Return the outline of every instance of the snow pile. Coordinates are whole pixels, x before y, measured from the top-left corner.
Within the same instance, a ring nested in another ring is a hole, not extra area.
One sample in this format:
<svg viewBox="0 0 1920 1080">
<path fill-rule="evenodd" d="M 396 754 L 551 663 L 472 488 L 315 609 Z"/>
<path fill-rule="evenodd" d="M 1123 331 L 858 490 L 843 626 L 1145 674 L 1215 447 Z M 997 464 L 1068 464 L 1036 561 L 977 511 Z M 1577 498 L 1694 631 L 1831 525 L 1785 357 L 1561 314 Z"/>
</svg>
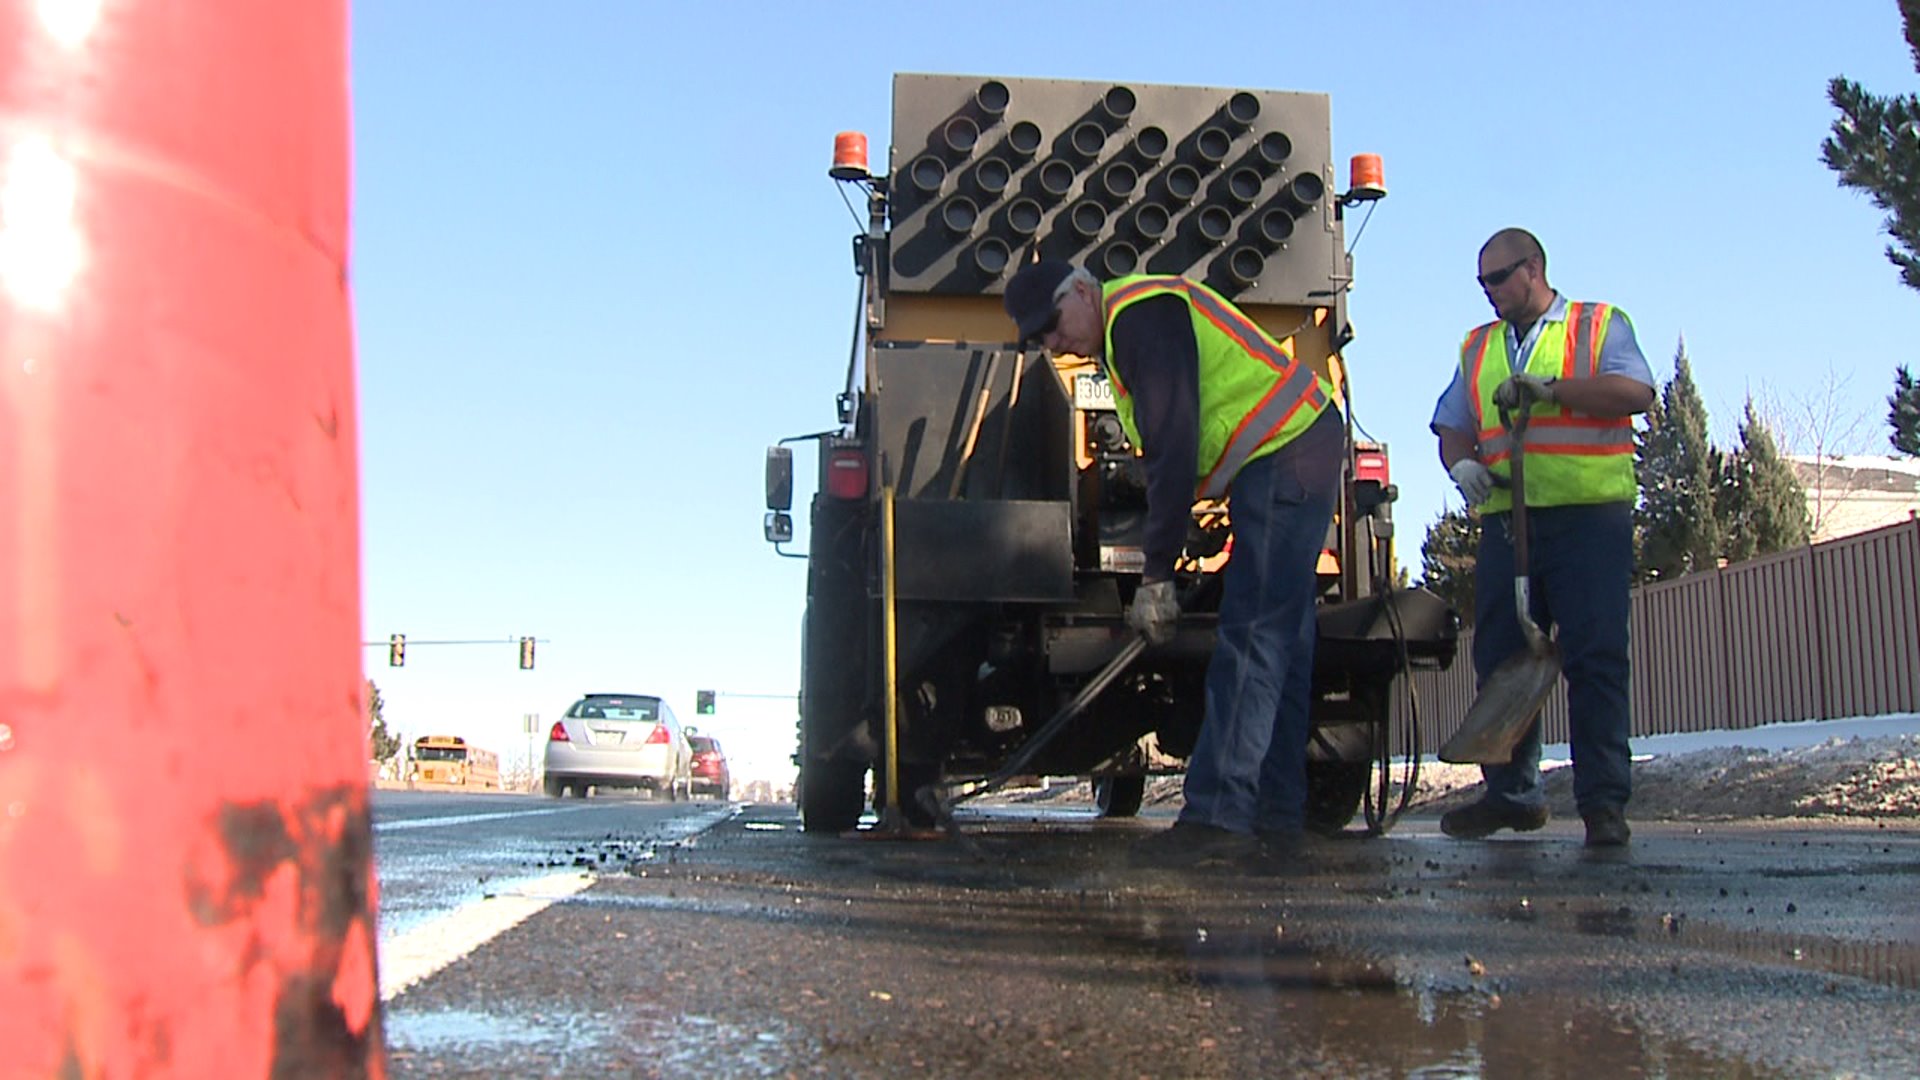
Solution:
<svg viewBox="0 0 1920 1080">
<path fill-rule="evenodd" d="M 1736 732 L 1713 732 L 1637 739 L 1629 817 L 1636 820 L 1719 820 L 1753 818 L 1920 818 L 1920 713 L 1881 717 L 1775 725 Z M 1436 814 L 1470 803 L 1482 795 L 1480 767 L 1444 764 L 1430 758 L 1421 762 L 1411 813 Z M 1090 787 L 1083 781 L 1057 779 L 1029 788 L 1006 791 L 989 801 L 1089 803 Z M 1543 787 L 1555 816 L 1573 817 L 1572 772 L 1566 760 L 1543 761 Z M 1147 807 L 1177 808 L 1181 803 L 1181 776 L 1150 777 L 1143 801 Z M 1549 755 L 1565 755 L 1564 745 L 1546 748 Z M 1404 766 L 1395 765 L 1395 784 L 1405 777 Z M 1866 732 L 1835 737 L 1833 731 Z"/>
<path fill-rule="evenodd" d="M 1635 819 L 1705 820 L 1823 816 L 1862 817 L 1920 817 L 1920 736 L 1907 734 L 1869 738 L 1832 738 L 1807 746 L 1772 750 L 1732 746 L 1640 758 L 1634 764 L 1634 790 L 1628 813 Z M 1478 767 L 1422 763 L 1417 806 L 1437 813 L 1471 801 L 1480 795 Z M 1555 814 L 1573 815 L 1572 770 L 1549 763 L 1542 782 Z"/>
<path fill-rule="evenodd" d="M 1834 743 L 1844 767 L 1843 774 L 1833 778 L 1824 789 L 1804 796 L 1795 805 L 1803 813 L 1866 816 L 1920 816 L 1920 736 L 1905 736 L 1895 739 L 1872 740 L 1871 755 L 1862 761 L 1856 754 L 1861 748 Z M 1814 751 L 1829 749 L 1823 745 Z"/>
</svg>

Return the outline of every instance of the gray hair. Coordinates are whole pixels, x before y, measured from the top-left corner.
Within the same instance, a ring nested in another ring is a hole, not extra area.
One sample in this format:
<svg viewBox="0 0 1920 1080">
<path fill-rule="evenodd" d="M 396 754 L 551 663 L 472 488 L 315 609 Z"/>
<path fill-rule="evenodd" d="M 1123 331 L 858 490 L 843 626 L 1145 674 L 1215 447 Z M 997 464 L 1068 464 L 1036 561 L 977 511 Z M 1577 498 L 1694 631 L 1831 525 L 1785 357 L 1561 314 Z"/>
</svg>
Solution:
<svg viewBox="0 0 1920 1080">
<path fill-rule="evenodd" d="M 1072 290 L 1076 283 L 1084 283 L 1093 288 L 1097 296 L 1101 291 L 1100 283 L 1091 272 L 1083 267 L 1075 266 L 1071 272 L 1056 288 L 1052 296 L 1052 301 L 1056 305 Z"/>
</svg>

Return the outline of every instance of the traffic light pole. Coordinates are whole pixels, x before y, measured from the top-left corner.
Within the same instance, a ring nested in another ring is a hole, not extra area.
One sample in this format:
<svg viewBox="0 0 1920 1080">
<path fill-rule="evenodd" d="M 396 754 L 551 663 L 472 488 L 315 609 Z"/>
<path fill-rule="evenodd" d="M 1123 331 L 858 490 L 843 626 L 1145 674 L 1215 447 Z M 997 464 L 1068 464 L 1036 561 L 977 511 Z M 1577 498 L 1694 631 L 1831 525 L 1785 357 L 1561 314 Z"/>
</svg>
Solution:
<svg viewBox="0 0 1920 1080">
<path fill-rule="evenodd" d="M 776 700 L 793 700 L 797 704 L 799 696 L 797 692 L 780 694 L 764 693 L 751 693 L 705 690 L 699 690 L 696 696 L 696 712 L 700 715 L 714 715 L 717 711 L 717 698 Z"/>
<path fill-rule="evenodd" d="M 389 667 L 404 667 L 406 650 L 409 645 L 446 646 L 489 645 L 506 644 L 517 645 L 519 649 L 519 667 L 523 670 L 533 670 L 536 643 L 548 643 L 551 639 L 540 639 L 530 636 L 496 639 L 409 639 L 403 634 L 394 634 L 385 642 L 376 641 L 362 642 L 363 647 L 370 648 L 385 646 L 389 649 Z"/>
</svg>

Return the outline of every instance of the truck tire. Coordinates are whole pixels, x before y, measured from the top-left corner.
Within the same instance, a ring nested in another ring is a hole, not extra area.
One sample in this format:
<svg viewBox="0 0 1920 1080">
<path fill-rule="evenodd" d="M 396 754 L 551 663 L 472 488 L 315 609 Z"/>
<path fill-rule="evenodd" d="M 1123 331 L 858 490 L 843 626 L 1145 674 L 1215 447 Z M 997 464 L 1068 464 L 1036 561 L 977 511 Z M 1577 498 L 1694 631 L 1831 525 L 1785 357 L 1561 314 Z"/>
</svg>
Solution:
<svg viewBox="0 0 1920 1080">
<path fill-rule="evenodd" d="M 1093 778 L 1094 800 L 1099 816 L 1103 818 L 1129 818 L 1137 815 L 1143 803 L 1146 779 L 1144 775 L 1126 776 L 1103 776 Z"/>
<path fill-rule="evenodd" d="M 816 495 L 811 506 L 807 602 L 802 629 L 799 804 L 805 832 L 838 833 L 855 828 L 864 807 L 867 764 L 860 757 L 860 728 L 867 689 L 870 604 L 866 586 L 866 534 L 869 515 L 865 503 Z"/>
<path fill-rule="evenodd" d="M 860 764 L 834 760 L 808 761 L 802 766 L 799 779 L 799 799 L 803 830 L 807 832 L 842 833 L 856 827 L 864 805 L 866 767 Z"/>
<path fill-rule="evenodd" d="M 1371 777 L 1372 761 L 1309 760 L 1306 765 L 1307 779 L 1306 826 L 1320 833 L 1333 833 L 1344 829 L 1357 812 Z"/>
</svg>

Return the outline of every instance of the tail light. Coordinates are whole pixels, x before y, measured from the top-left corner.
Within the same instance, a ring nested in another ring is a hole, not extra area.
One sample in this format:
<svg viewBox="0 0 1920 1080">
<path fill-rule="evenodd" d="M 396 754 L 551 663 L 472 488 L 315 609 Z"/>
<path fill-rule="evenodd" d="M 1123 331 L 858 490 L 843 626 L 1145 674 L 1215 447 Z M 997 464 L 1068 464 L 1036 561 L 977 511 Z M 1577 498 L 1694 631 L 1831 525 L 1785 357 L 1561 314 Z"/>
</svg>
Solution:
<svg viewBox="0 0 1920 1080">
<path fill-rule="evenodd" d="M 669 734 L 664 724 L 655 724 L 646 741 L 646 745 L 666 745 L 669 741 Z"/>
<path fill-rule="evenodd" d="M 841 499 L 861 499 L 866 496 L 868 487 L 868 464 L 863 448 L 855 447 L 835 447 L 829 450 L 827 465 L 827 491 L 830 496 Z"/>
<path fill-rule="evenodd" d="M 1376 516 L 1380 522 L 1390 521 L 1390 508 L 1386 506 L 1397 499 L 1397 489 L 1391 484 L 1388 460 L 1385 448 L 1377 444 L 1363 443 L 1355 446 L 1353 464 L 1353 497 L 1356 510 L 1360 513 Z"/>
<path fill-rule="evenodd" d="M 550 742 L 570 742 L 570 738 L 565 729 L 563 722 L 556 721 L 550 730 L 548 738 Z"/>
<path fill-rule="evenodd" d="M 1387 454 L 1380 447 L 1364 445 L 1356 447 L 1354 455 L 1354 475 L 1357 482 L 1373 482 L 1384 486 L 1390 482 L 1390 474 Z"/>
</svg>

